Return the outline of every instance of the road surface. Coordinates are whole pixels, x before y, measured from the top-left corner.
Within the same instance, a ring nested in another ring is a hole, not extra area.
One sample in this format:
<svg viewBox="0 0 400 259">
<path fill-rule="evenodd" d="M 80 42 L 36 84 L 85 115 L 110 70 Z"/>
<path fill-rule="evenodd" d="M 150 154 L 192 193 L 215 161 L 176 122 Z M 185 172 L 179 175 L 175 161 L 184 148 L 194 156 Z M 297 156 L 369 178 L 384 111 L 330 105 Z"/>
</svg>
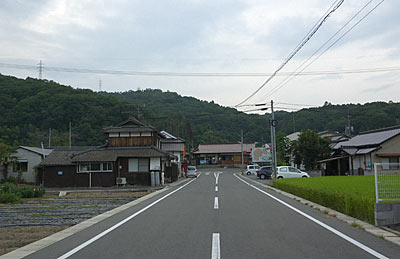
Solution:
<svg viewBox="0 0 400 259">
<path fill-rule="evenodd" d="M 353 227 L 332 217 L 272 191 L 254 184 L 245 177 L 240 177 L 238 169 L 214 169 L 212 170 L 200 170 L 201 174 L 198 178 L 183 183 L 73 235 L 28 256 L 27 258 L 94 258 L 98 259 L 103 258 L 400 258 L 400 247 L 364 231 Z"/>
</svg>

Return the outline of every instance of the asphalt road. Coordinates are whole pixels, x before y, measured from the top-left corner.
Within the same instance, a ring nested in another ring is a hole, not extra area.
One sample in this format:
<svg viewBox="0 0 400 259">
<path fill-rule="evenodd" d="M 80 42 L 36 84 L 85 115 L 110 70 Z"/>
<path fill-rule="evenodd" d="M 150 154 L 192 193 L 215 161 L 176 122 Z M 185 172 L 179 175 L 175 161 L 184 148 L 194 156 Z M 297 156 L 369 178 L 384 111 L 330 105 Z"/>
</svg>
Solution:
<svg viewBox="0 0 400 259">
<path fill-rule="evenodd" d="M 149 199 L 31 255 L 27 258 L 141 258 L 386 258 L 400 258 L 400 247 L 364 231 L 353 227 L 332 217 L 328 217 L 323 213 L 262 187 L 254 188 L 248 180 L 236 175 L 239 171 L 232 169 L 215 169 L 211 170 L 203 170 L 198 178 L 182 184 Z"/>
</svg>

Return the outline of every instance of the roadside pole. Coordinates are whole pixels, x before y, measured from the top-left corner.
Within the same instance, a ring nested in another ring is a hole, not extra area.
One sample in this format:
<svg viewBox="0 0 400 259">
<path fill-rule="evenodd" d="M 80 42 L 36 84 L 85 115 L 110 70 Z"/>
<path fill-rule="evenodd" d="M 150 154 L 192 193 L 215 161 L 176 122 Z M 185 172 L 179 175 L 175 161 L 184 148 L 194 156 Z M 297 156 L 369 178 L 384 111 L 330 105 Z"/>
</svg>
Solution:
<svg viewBox="0 0 400 259">
<path fill-rule="evenodd" d="M 243 149 L 243 130 L 241 130 L 241 173 L 243 176 L 243 166 L 244 162 Z"/>
<path fill-rule="evenodd" d="M 273 104 L 273 100 L 271 100 L 271 122 L 270 120 L 271 128 L 271 140 L 272 150 L 271 148 L 272 156 L 272 166 L 274 177 L 275 180 L 277 176 L 277 162 L 276 149 L 276 145 L 275 130 L 276 122 L 274 116 Z"/>
</svg>

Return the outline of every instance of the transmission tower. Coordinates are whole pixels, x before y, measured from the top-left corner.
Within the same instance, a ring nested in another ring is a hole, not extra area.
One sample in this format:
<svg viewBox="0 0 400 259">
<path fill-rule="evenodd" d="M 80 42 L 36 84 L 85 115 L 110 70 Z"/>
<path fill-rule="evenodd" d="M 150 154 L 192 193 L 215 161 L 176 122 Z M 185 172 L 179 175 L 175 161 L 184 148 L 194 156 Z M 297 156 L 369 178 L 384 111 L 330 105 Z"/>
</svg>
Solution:
<svg viewBox="0 0 400 259">
<path fill-rule="evenodd" d="M 39 79 L 42 79 L 42 76 L 43 64 L 41 59 L 38 65 L 39 77 Z"/>
</svg>

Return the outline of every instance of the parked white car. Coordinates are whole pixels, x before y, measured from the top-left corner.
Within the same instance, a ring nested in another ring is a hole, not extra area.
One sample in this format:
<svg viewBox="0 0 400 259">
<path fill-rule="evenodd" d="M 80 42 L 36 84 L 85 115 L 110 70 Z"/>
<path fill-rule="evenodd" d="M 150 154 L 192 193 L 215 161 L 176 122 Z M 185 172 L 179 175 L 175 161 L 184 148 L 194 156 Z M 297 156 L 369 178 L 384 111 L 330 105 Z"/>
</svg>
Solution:
<svg viewBox="0 0 400 259">
<path fill-rule="evenodd" d="M 256 175 L 257 174 L 257 170 L 261 169 L 260 168 L 260 166 L 258 165 L 247 165 L 246 172 L 247 175 L 254 174 Z"/>
<path fill-rule="evenodd" d="M 286 178 L 297 178 L 306 177 L 310 177 L 308 173 L 301 171 L 298 169 L 294 167 L 288 166 L 281 166 L 277 167 L 277 179 Z"/>
<path fill-rule="evenodd" d="M 197 172 L 197 168 L 194 166 L 188 166 L 187 169 L 187 177 L 197 177 L 198 173 Z"/>
</svg>

